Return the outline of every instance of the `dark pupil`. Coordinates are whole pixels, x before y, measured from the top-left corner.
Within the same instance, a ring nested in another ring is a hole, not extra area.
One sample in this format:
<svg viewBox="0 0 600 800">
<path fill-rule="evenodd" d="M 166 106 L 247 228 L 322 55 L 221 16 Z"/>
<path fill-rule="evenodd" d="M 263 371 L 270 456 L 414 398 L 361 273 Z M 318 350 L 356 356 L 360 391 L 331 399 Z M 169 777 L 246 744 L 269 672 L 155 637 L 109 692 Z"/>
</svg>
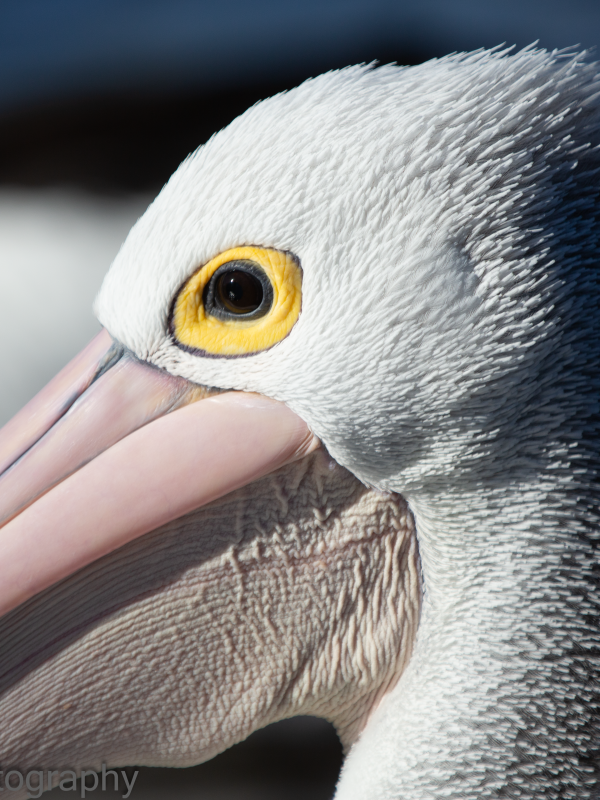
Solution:
<svg viewBox="0 0 600 800">
<path fill-rule="evenodd" d="M 263 298 L 263 288 L 259 279 L 250 273 L 240 270 L 231 270 L 219 276 L 217 286 L 217 295 L 223 305 L 228 311 L 238 314 L 250 313 L 256 310 L 261 305 Z"/>
</svg>

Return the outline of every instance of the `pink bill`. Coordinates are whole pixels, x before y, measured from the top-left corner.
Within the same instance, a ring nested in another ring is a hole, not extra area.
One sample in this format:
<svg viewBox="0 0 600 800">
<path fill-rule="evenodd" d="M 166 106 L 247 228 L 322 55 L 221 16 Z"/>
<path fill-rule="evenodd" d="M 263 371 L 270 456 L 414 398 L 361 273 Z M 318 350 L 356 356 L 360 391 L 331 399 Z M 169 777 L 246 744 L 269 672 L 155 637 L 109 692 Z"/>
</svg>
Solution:
<svg viewBox="0 0 600 800">
<path fill-rule="evenodd" d="M 96 370 L 82 354 L 80 372 L 73 368 L 71 389 L 54 382 L 48 388 L 49 411 L 41 400 L 31 401 L 37 419 L 49 421 L 49 430 L 14 464 L 15 456 L 35 426 L 22 411 L 2 441 L 16 443 L 14 452 L 3 454 L 6 462 L 13 465 L 0 477 L 0 514 L 8 521 L 0 529 L 0 614 L 4 614 L 37 593 L 120 546 L 309 452 L 319 445 L 303 421 L 282 404 L 257 395 L 234 392 L 207 396 L 208 391 L 125 356 L 92 381 L 109 348 L 102 346 Z M 86 390 L 60 418 L 60 400 L 82 389 Z"/>
</svg>

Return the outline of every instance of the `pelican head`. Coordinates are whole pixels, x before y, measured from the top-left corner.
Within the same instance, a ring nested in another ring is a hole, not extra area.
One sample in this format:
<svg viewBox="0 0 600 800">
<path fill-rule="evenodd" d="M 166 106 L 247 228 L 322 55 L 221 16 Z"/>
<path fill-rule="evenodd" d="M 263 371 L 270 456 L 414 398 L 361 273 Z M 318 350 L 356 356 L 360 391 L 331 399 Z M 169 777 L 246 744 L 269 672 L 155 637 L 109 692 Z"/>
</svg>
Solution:
<svg viewBox="0 0 600 800">
<path fill-rule="evenodd" d="M 598 243 L 600 115 L 598 70 L 582 55 L 528 49 L 514 55 L 496 50 L 456 55 L 414 67 L 355 67 L 329 73 L 254 106 L 185 161 L 132 230 L 104 281 L 95 309 L 105 331 L 75 370 L 79 398 L 67 412 L 41 412 L 49 433 L 10 433 L 25 454 L 0 479 L 11 491 L 0 532 L 0 553 L 10 563 L 0 631 L 11 646 L 3 655 L 1 763 L 90 766 L 137 763 L 186 764 L 204 760 L 270 721 L 304 712 L 332 719 L 349 753 L 338 789 L 339 800 L 450 797 L 593 798 L 598 790 L 598 465 Z M 24 544 L 41 555 L 35 568 L 24 567 Z M 128 397 L 106 410 L 117 389 Z M 64 390 L 51 395 L 64 411 Z"/>
</svg>

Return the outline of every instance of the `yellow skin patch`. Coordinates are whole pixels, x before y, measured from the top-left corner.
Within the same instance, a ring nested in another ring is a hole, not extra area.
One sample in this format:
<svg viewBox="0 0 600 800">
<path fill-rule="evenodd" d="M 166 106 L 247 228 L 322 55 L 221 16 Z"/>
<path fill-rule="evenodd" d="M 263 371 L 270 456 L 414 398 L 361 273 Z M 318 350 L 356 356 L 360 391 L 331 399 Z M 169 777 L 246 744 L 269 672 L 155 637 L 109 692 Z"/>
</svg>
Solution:
<svg viewBox="0 0 600 800">
<path fill-rule="evenodd" d="M 224 251 L 199 269 L 184 285 L 176 298 L 172 318 L 172 330 L 176 340 L 186 347 L 216 356 L 237 356 L 260 352 L 271 347 L 286 337 L 299 317 L 301 306 L 302 273 L 297 259 L 291 253 L 252 246 L 245 246 Z M 264 272 L 271 284 L 273 295 L 272 307 L 264 316 L 254 319 L 235 318 L 223 320 L 206 313 L 203 296 L 210 279 L 218 268 L 231 261 L 251 261 Z"/>
</svg>

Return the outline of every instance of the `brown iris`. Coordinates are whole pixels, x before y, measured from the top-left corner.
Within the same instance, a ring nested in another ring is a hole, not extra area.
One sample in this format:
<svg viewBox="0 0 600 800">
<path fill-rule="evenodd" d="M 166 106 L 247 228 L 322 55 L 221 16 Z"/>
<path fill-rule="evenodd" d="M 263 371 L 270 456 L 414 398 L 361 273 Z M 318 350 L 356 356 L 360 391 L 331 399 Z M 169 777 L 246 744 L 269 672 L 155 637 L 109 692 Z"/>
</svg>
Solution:
<svg viewBox="0 0 600 800">
<path fill-rule="evenodd" d="M 247 319 L 255 319 L 266 315 L 273 304 L 273 291 L 270 281 L 259 265 L 252 261 L 236 260 L 227 262 L 217 269 L 206 286 L 203 298 L 206 314 L 224 320 L 243 317 Z"/>
<path fill-rule="evenodd" d="M 224 308 L 234 314 L 246 314 L 254 312 L 261 305 L 264 295 L 262 284 L 253 274 L 240 270 L 234 270 L 221 273 L 216 282 L 216 296 Z"/>
</svg>

